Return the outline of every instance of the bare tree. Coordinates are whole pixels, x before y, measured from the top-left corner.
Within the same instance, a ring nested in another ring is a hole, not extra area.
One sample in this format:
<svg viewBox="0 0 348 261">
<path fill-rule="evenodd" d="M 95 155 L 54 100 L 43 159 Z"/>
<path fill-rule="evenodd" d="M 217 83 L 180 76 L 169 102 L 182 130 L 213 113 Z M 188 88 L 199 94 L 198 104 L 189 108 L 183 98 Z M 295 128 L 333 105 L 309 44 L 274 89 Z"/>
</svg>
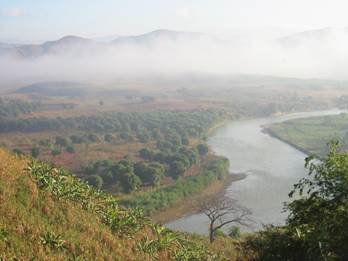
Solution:
<svg viewBox="0 0 348 261">
<path fill-rule="evenodd" d="M 213 201 L 208 202 L 204 202 L 201 204 L 200 211 L 204 213 L 208 217 L 210 221 L 209 232 L 210 243 L 214 242 L 215 232 L 228 224 L 235 223 L 245 226 L 249 226 L 251 221 L 250 216 L 252 212 L 248 209 L 239 205 L 238 205 L 236 201 L 227 197 L 223 197 L 223 198 Z"/>
</svg>

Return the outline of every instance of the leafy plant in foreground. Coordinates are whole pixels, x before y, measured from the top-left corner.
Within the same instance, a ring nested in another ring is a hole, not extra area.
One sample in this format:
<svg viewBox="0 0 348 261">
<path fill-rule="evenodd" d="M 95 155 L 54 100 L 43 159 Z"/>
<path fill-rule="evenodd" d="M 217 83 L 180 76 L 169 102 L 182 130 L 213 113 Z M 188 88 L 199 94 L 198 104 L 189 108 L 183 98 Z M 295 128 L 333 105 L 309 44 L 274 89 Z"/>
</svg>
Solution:
<svg viewBox="0 0 348 261">
<path fill-rule="evenodd" d="M 66 248 L 64 247 L 65 239 L 64 241 L 60 235 L 57 235 L 51 232 L 46 232 L 40 239 L 42 245 L 49 247 L 53 249 L 62 249 Z"/>
</svg>

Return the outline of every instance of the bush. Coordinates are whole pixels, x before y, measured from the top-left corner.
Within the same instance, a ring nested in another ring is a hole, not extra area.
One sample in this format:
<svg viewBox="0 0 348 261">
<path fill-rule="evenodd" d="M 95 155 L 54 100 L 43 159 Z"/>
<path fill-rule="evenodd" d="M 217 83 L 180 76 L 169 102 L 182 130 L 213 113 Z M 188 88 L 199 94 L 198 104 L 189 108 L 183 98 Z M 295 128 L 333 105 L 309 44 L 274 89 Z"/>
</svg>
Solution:
<svg viewBox="0 0 348 261">
<path fill-rule="evenodd" d="M 121 183 L 123 188 L 126 193 L 130 193 L 130 192 L 138 190 L 142 183 L 139 177 L 132 173 L 126 173 L 122 175 L 121 179 Z"/>
<path fill-rule="evenodd" d="M 60 136 L 57 136 L 55 139 L 55 144 L 59 146 L 64 147 L 68 145 L 68 141 L 64 138 Z"/>
<path fill-rule="evenodd" d="M 155 186 L 159 185 L 161 181 L 164 177 L 165 168 L 161 164 L 155 163 L 150 164 L 140 163 L 136 163 L 134 167 L 134 172 L 141 180 L 143 184 L 148 184 L 154 186 Z"/>
<path fill-rule="evenodd" d="M 40 153 L 40 149 L 37 147 L 35 147 L 31 149 L 31 155 L 33 158 L 37 158 L 38 157 Z"/>
<path fill-rule="evenodd" d="M 104 137 L 104 141 L 110 143 L 114 141 L 115 137 L 113 135 L 109 134 L 105 134 Z"/>
<path fill-rule="evenodd" d="M 236 226 L 232 226 L 229 231 L 228 235 L 233 238 L 237 239 L 240 238 L 241 234 L 240 227 Z"/>
<path fill-rule="evenodd" d="M 185 172 L 186 168 L 184 164 L 180 161 L 175 161 L 171 164 L 169 173 L 172 178 L 176 180 L 183 176 Z"/>
<path fill-rule="evenodd" d="M 24 155 L 24 152 L 18 148 L 14 148 L 16 149 L 13 149 L 13 153 L 19 156 Z"/>
<path fill-rule="evenodd" d="M 54 148 L 53 150 L 52 148 L 51 154 L 54 156 L 60 155 L 61 154 L 61 150 L 58 148 Z"/>
<path fill-rule="evenodd" d="M 73 146 L 69 145 L 64 149 L 69 153 L 75 153 L 75 150 Z"/>
<path fill-rule="evenodd" d="M 100 141 L 98 136 L 94 134 L 89 134 L 88 137 L 87 135 L 88 141 L 93 142 L 99 142 Z"/>
<path fill-rule="evenodd" d="M 197 145 L 197 148 L 198 152 L 201 156 L 205 156 L 207 154 L 209 149 L 207 145 L 205 144 L 201 144 Z"/>
</svg>

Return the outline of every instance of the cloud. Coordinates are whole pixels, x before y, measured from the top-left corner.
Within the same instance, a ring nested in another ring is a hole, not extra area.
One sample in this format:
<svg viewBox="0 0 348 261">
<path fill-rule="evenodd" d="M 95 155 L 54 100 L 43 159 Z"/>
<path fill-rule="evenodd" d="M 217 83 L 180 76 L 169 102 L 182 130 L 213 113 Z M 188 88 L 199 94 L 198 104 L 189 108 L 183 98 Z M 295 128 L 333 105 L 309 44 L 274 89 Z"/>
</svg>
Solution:
<svg viewBox="0 0 348 261">
<path fill-rule="evenodd" d="M 176 12 L 176 15 L 180 17 L 185 18 L 190 17 L 192 12 L 189 8 L 180 8 L 182 9 L 178 9 Z"/>
<path fill-rule="evenodd" d="M 2 12 L 3 15 L 11 17 L 19 17 L 24 15 L 25 13 L 22 9 L 18 8 L 7 8 L 9 9 L 4 9 Z"/>
</svg>

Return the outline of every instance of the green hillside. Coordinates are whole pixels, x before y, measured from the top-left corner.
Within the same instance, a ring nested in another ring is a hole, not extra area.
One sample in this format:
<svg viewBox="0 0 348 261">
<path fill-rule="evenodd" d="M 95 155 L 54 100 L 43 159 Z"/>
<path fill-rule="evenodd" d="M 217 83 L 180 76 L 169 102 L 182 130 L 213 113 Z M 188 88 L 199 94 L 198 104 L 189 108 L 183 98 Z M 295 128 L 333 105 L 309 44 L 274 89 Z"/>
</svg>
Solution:
<svg viewBox="0 0 348 261">
<path fill-rule="evenodd" d="M 55 168 L 43 163 L 29 161 L 10 154 L 0 149 L 0 260 L 163 260 L 223 260 L 221 247 L 210 246 L 216 253 L 209 253 L 205 239 L 171 231 L 150 221 L 137 209 L 125 209 L 119 206 L 113 197 L 93 188 L 61 169 Z M 228 249 L 232 250 L 232 245 L 229 245 Z M 231 254 L 228 260 L 232 259 Z"/>
</svg>

